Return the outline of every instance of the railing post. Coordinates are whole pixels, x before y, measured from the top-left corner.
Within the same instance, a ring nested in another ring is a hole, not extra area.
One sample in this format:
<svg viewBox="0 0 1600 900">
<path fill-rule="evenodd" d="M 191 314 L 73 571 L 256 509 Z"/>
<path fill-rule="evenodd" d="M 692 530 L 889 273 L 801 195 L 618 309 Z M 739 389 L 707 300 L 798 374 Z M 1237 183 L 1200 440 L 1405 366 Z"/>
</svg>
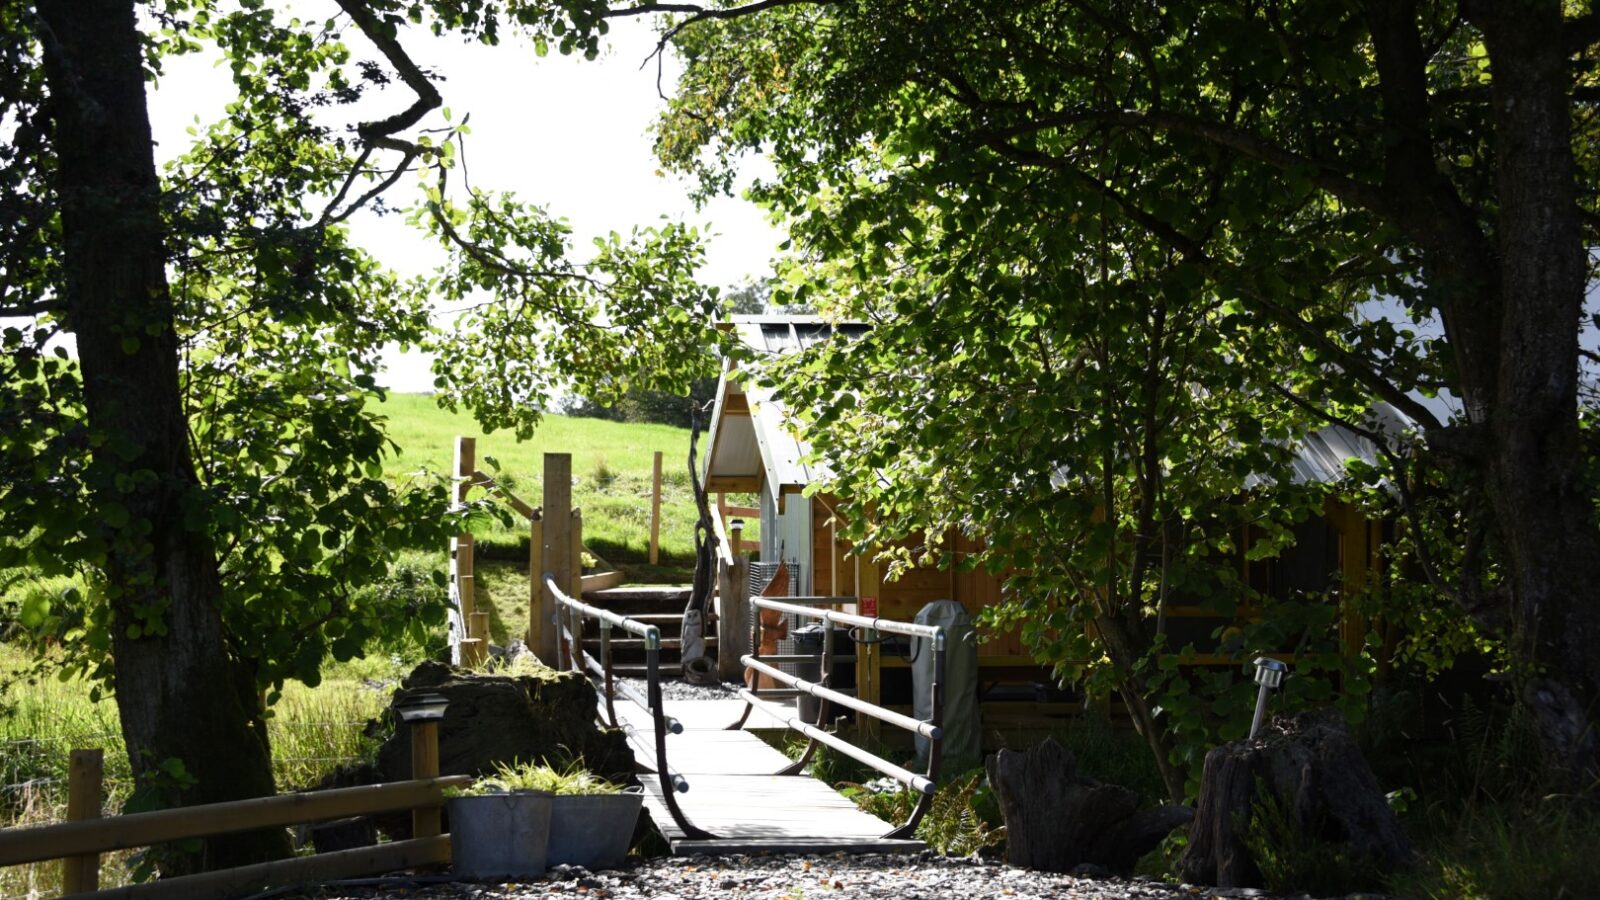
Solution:
<svg viewBox="0 0 1600 900">
<path fill-rule="evenodd" d="M 101 818 L 104 754 L 102 749 L 76 749 L 71 751 L 69 757 L 67 821 L 79 821 Z M 62 880 L 64 894 L 98 891 L 100 858 L 97 853 L 64 858 Z"/>
</svg>

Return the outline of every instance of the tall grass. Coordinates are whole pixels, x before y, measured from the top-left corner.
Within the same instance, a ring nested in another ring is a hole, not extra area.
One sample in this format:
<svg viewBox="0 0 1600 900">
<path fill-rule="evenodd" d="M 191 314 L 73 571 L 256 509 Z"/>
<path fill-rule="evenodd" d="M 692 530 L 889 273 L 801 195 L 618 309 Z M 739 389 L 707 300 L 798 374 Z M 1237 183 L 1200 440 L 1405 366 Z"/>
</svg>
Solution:
<svg viewBox="0 0 1600 900">
<path fill-rule="evenodd" d="M 49 824 L 65 820 L 68 758 L 73 748 L 105 750 L 105 813 L 116 814 L 134 790 L 114 701 L 92 702 L 84 681 L 26 677 L 22 656 L 13 650 L 0 653 L 0 675 L 6 682 L 0 701 L 0 828 Z M 400 662 L 380 658 L 352 666 L 313 690 L 295 682 L 288 685 L 267 722 L 275 776 L 280 792 L 309 787 L 341 765 L 370 758 L 379 741 L 364 733 L 365 724 L 387 705 L 390 690 L 387 685 Z M 60 893 L 60 864 L 53 861 L 0 869 L 0 898 L 54 896 Z M 102 857 L 101 884 L 108 887 L 130 883 L 130 853 L 113 853 Z"/>
</svg>

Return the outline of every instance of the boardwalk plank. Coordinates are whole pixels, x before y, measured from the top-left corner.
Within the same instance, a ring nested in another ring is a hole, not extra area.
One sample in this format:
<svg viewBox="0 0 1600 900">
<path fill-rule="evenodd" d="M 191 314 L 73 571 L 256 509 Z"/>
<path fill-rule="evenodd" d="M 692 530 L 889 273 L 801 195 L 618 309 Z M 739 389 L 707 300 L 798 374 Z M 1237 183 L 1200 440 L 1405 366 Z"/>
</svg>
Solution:
<svg viewBox="0 0 1600 900">
<path fill-rule="evenodd" d="M 674 796 L 689 822 L 718 836 L 715 840 L 690 840 L 672 819 L 664 802 L 659 778 L 644 776 L 647 807 L 677 854 L 700 853 L 819 852 L 917 852 L 926 846 L 920 841 L 883 838 L 894 826 L 858 809 L 855 804 L 822 782 L 805 775 L 781 776 L 770 774 L 789 762 L 783 753 L 747 731 L 724 731 L 742 712 L 743 701 L 683 701 L 668 703 L 668 711 L 684 724 L 684 733 L 667 737 L 668 765 L 687 779 L 690 790 Z M 641 764 L 654 768 L 654 738 L 650 716 L 630 703 L 618 703 L 619 718 L 635 727 L 633 743 Z M 756 711 L 751 719 L 780 722 L 781 707 L 768 703 L 769 708 Z"/>
</svg>

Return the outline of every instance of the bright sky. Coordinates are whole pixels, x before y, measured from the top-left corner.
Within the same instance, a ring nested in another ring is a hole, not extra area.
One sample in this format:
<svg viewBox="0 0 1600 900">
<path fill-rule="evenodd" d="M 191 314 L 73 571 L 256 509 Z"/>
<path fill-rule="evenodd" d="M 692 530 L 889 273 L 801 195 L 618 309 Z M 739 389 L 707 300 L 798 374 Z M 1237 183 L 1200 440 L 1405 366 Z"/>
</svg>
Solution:
<svg viewBox="0 0 1600 900">
<path fill-rule="evenodd" d="M 659 174 L 647 130 L 663 104 L 657 96 L 655 63 L 640 68 L 656 42 L 646 22 L 615 22 L 600 59 L 592 62 L 554 52 L 540 59 L 528 44 L 512 39 L 492 48 L 453 37 L 436 38 L 421 28 L 401 36 L 416 62 L 443 78 L 438 84 L 455 122 L 471 115 L 466 158 L 475 187 L 511 191 L 571 222 L 576 255 L 586 257 L 594 236 L 671 219 L 698 225 L 710 236 L 702 282 L 725 287 L 768 272 L 781 236 L 758 207 L 741 199 L 724 197 L 696 211 L 681 180 Z M 209 55 L 174 59 L 149 99 L 159 163 L 184 151 L 195 115 L 205 122 L 216 119 L 232 96 L 231 80 Z M 357 242 L 404 276 L 428 271 L 442 259 L 442 252 L 396 217 L 362 215 L 350 223 Z M 398 391 L 422 391 L 432 387 L 425 359 L 391 353 L 385 384 Z M 361 101 L 354 112 L 376 118 L 403 109 L 413 98 L 398 84 Z M 380 59 L 351 26 L 343 34 L 358 58 Z M 332 2 L 295 4 L 306 15 L 321 19 L 337 12 Z M 390 203 L 404 206 L 411 197 L 396 193 Z M 664 85 L 670 91 L 675 68 L 669 64 Z M 409 193 L 413 178 L 401 182 Z"/>
</svg>

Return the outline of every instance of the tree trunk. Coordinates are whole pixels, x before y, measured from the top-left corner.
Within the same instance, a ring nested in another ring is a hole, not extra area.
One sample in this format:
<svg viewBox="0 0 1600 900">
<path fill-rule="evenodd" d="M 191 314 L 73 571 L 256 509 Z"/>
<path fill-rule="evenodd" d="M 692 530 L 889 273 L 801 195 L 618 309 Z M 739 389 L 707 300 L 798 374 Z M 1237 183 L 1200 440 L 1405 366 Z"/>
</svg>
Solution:
<svg viewBox="0 0 1600 900">
<path fill-rule="evenodd" d="M 1194 812 L 1186 806 L 1170 806 L 1138 811 L 1138 797 L 1126 788 L 1077 775 L 1074 754 L 1049 737 L 1042 744 L 1026 752 L 1003 750 L 987 759 L 986 770 L 1004 819 L 1007 837 L 1007 860 L 1011 865 L 1054 872 L 1069 872 L 1084 864 L 1100 866 L 1119 874 L 1130 874 L 1139 858 L 1156 847 L 1170 831 L 1189 822 Z"/>
<path fill-rule="evenodd" d="M 691 439 L 688 454 L 688 469 L 698 514 L 694 532 L 695 565 L 690 595 L 685 611 L 681 659 L 684 679 L 692 683 L 709 684 L 719 680 L 715 664 L 706 656 L 703 632 L 706 612 L 711 606 L 710 599 L 715 584 L 717 560 L 716 537 L 706 490 L 700 479 L 697 446 L 702 427 L 703 410 L 691 400 Z"/>
<path fill-rule="evenodd" d="M 1547 756 L 1575 787 L 1593 789 L 1600 781 L 1600 652 L 1600 606 L 1593 592 L 1600 583 L 1600 523 L 1596 523 L 1593 485 L 1586 483 L 1577 412 L 1578 324 L 1583 313 L 1587 255 L 1580 226 L 1575 167 L 1571 145 L 1567 52 L 1561 35 L 1562 3 L 1474 3 L 1468 10 L 1484 34 L 1494 73 L 1492 84 L 1499 211 L 1496 233 L 1501 270 L 1497 308 L 1500 312 L 1498 373 L 1492 398 L 1469 397 L 1468 408 L 1488 409 L 1488 421 L 1481 421 L 1488 446 L 1486 482 L 1507 555 L 1512 606 L 1512 640 L 1520 698 L 1535 715 Z"/>
<path fill-rule="evenodd" d="M 1342 858 L 1347 877 L 1356 882 L 1405 867 L 1411 862 L 1411 848 L 1372 772 L 1336 712 L 1314 712 L 1276 719 L 1257 741 L 1235 741 L 1213 749 L 1206 757 L 1199 801 L 1191 827 L 1189 844 L 1178 864 L 1178 874 L 1188 882 L 1226 887 L 1262 887 L 1262 873 L 1245 839 L 1250 824 L 1270 801 L 1281 815 L 1263 823 L 1277 854 L 1292 864 L 1306 865 L 1314 844 L 1326 847 L 1330 858 Z M 1347 887 L 1371 887 L 1357 882 Z"/>
<path fill-rule="evenodd" d="M 116 699 L 133 772 L 146 796 L 163 805 L 206 803 L 272 794 L 274 785 L 252 677 L 228 654 L 220 612 L 221 587 L 216 553 L 207 534 L 206 504 L 189 453 L 172 298 L 167 284 L 163 218 L 144 92 L 145 74 L 133 3 L 128 0 L 50 1 L 39 3 L 41 41 L 54 116 L 57 190 L 61 206 L 67 324 L 76 336 L 88 423 L 96 437 L 89 480 L 108 544 L 105 565 L 116 671 Z M 287 837 L 280 830 L 209 840 L 202 856 L 173 857 L 163 872 L 232 866 L 287 854 Z"/>
</svg>

